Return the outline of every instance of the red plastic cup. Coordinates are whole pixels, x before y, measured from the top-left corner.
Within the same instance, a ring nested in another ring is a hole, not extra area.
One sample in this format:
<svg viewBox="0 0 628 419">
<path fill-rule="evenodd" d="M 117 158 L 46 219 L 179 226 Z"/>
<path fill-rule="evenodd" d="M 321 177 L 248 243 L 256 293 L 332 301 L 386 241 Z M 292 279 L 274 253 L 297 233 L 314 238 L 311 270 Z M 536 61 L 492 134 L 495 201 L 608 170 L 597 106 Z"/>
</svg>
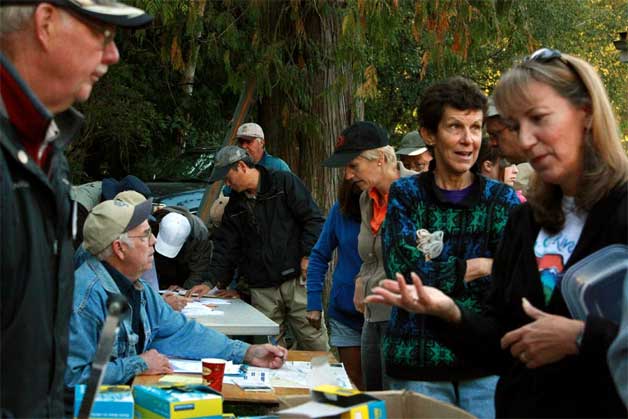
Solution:
<svg viewBox="0 0 628 419">
<path fill-rule="evenodd" d="M 213 358 L 205 358 L 201 360 L 202 364 L 202 380 L 203 384 L 209 386 L 217 391 L 221 392 L 223 382 L 226 360 Z"/>
</svg>

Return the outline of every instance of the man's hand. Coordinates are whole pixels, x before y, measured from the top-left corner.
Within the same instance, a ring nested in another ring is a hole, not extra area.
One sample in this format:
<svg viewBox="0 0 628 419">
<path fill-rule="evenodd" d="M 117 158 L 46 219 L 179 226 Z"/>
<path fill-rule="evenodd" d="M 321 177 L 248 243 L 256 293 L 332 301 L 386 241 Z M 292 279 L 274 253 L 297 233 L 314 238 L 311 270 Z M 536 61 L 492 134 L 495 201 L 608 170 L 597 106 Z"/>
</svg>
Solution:
<svg viewBox="0 0 628 419">
<path fill-rule="evenodd" d="M 139 355 L 145 362 L 148 366 L 148 369 L 141 374 L 151 375 L 168 374 L 173 372 L 172 368 L 167 357 L 161 354 L 155 349 L 152 349 Z"/>
<path fill-rule="evenodd" d="M 306 281 L 307 277 L 307 271 L 309 262 L 309 258 L 307 257 L 302 257 L 300 262 L 301 274 L 302 281 Z"/>
<path fill-rule="evenodd" d="M 176 311 L 181 311 L 187 304 L 192 299 L 183 297 L 173 293 L 167 293 L 163 295 L 163 297 L 166 303 L 172 307 Z"/>
<path fill-rule="evenodd" d="M 505 334 L 500 341 L 502 349 L 510 348 L 511 355 L 518 359 L 529 368 L 535 368 L 559 361 L 568 355 L 577 354 L 579 350 L 576 343 L 577 336 L 584 332 L 584 322 L 546 313 L 532 306 L 524 297 L 522 303 L 524 312 L 535 321 Z"/>
<path fill-rule="evenodd" d="M 470 282 L 474 280 L 491 274 L 493 262 L 493 258 L 473 258 L 466 261 L 466 271 L 464 279 L 465 282 Z"/>
<path fill-rule="evenodd" d="M 355 281 L 355 286 L 353 302 L 356 309 L 359 313 L 364 313 L 364 292 L 363 287 L 364 289 L 363 279 L 359 276 Z"/>
<path fill-rule="evenodd" d="M 321 321 L 322 315 L 321 311 L 307 311 L 306 316 L 306 318 L 311 326 L 317 329 L 321 329 Z"/>
<path fill-rule="evenodd" d="M 243 361 L 254 366 L 276 369 L 281 368 L 287 358 L 288 351 L 284 348 L 280 346 L 276 346 L 269 344 L 263 344 L 259 345 L 252 345 L 248 348 Z"/>
<path fill-rule="evenodd" d="M 451 322 L 459 322 L 461 317 L 461 313 L 458 307 L 452 299 L 437 288 L 423 285 L 419 277 L 416 273 L 412 272 L 411 277 L 413 281 L 413 286 L 406 284 L 405 278 L 400 273 L 396 273 L 397 281 L 387 279 L 380 281 L 379 287 L 373 287 L 373 294 L 366 298 L 366 303 L 381 303 L 400 307 L 410 312 L 433 315 L 444 319 Z"/>
<path fill-rule="evenodd" d="M 216 293 L 214 295 L 215 297 L 224 298 L 240 298 L 240 296 L 237 290 L 233 289 L 218 289 Z"/>
<path fill-rule="evenodd" d="M 207 285 L 205 284 L 201 284 L 193 287 L 189 290 L 187 292 L 185 295 L 186 298 L 190 298 L 194 295 L 200 297 L 204 296 L 209 292 L 211 288 Z"/>
</svg>

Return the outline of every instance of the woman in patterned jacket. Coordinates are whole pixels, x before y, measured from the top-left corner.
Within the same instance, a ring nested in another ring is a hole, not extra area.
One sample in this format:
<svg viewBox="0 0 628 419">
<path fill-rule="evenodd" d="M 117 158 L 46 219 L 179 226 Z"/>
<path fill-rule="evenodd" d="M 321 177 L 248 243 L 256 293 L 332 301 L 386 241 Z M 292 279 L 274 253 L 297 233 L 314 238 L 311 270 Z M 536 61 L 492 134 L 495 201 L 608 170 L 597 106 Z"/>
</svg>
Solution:
<svg viewBox="0 0 628 419">
<path fill-rule="evenodd" d="M 435 165 L 429 172 L 399 180 L 391 186 L 386 219 L 383 228 L 382 239 L 386 272 L 389 278 L 399 272 L 409 278 L 410 272 L 417 272 L 425 283 L 437 288 L 468 309 L 479 312 L 484 308 L 483 301 L 491 283 L 490 275 L 493 259 L 511 208 L 519 203 L 515 190 L 506 185 L 471 172 L 479 151 L 487 99 L 475 84 L 461 77 L 456 77 L 435 84 L 426 89 L 419 108 L 421 135 L 433 150 Z M 383 347 L 387 374 L 392 389 L 409 389 L 453 404 L 481 418 L 494 417 L 494 391 L 497 378 L 490 369 L 478 367 L 462 353 L 455 353 L 439 335 L 441 327 L 439 320 L 429 316 L 418 315 L 393 306 Z"/>
</svg>

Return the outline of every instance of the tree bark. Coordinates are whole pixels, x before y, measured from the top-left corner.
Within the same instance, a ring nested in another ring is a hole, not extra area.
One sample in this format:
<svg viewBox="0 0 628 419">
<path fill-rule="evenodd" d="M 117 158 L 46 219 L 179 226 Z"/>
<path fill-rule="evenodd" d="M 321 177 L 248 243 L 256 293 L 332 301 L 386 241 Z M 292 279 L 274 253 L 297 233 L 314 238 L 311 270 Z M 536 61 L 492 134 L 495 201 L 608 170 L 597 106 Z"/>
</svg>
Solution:
<svg viewBox="0 0 628 419">
<path fill-rule="evenodd" d="M 354 101 L 355 85 L 351 77 L 349 63 L 337 62 L 333 52 L 336 47 L 341 28 L 340 16 L 335 6 L 326 8 L 322 13 L 309 13 L 305 22 L 309 39 L 314 41 L 324 57 L 319 69 L 310 73 L 305 87 L 309 92 L 311 99 L 310 109 L 296 109 L 283 93 L 278 91 L 260 101 L 259 118 L 268 139 L 266 145 L 270 153 L 285 159 L 294 171 L 305 183 L 319 206 L 326 213 L 336 200 L 338 186 L 344 170 L 321 167 L 321 162 L 332 154 L 338 135 L 356 119 L 356 113 L 363 116 L 363 105 Z M 282 121 L 287 108 L 290 112 L 304 112 L 315 120 L 315 133 L 305 132 L 304 127 L 282 127 Z"/>
</svg>

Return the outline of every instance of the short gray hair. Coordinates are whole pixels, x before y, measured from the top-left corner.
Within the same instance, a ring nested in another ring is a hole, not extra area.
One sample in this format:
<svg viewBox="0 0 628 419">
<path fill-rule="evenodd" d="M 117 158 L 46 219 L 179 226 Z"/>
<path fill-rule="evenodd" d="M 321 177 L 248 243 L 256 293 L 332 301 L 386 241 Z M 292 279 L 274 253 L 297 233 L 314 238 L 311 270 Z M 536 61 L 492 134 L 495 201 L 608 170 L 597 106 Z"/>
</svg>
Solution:
<svg viewBox="0 0 628 419">
<path fill-rule="evenodd" d="M 15 32 L 23 29 L 33 16 L 36 6 L 34 5 L 14 5 L 12 6 L 4 6 L 0 7 L 0 36 Z"/>
<path fill-rule="evenodd" d="M 380 152 L 384 157 L 386 166 L 397 166 L 397 159 L 395 151 L 393 147 L 389 145 L 377 148 L 365 150 L 359 156 L 367 160 L 377 160 L 380 156 Z"/>
<path fill-rule="evenodd" d="M 113 251 L 111 245 L 109 245 L 99 253 L 94 256 L 100 261 L 104 261 L 111 257 L 113 255 Z M 123 242 L 132 248 L 133 244 L 132 240 L 128 237 L 128 233 L 125 232 L 118 236 L 117 240 L 119 240 Z"/>
</svg>

